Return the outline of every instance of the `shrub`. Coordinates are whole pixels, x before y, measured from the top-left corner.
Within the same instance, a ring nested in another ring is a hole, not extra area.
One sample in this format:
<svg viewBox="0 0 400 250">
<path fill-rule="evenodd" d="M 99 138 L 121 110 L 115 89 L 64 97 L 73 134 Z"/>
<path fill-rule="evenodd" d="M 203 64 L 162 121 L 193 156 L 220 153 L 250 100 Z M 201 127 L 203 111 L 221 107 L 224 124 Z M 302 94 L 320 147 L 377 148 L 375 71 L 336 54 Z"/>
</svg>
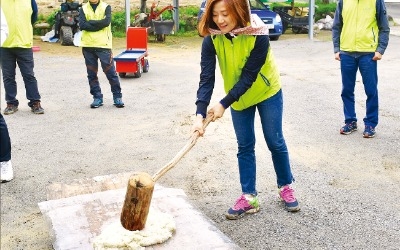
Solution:
<svg viewBox="0 0 400 250">
<path fill-rule="evenodd" d="M 199 6 L 195 6 L 183 6 L 179 8 L 179 30 L 175 33 L 182 35 L 185 33 L 198 35 L 197 32 L 197 15 L 199 11 Z M 119 12 L 113 12 L 111 24 L 112 28 L 113 36 L 118 37 L 124 37 L 126 33 L 125 11 L 121 11 Z M 317 7 L 315 11 L 315 21 L 326 17 L 328 14 L 332 16 L 335 11 L 336 7 L 336 3 L 323 3 L 323 0 L 317 0 L 315 4 Z M 55 11 L 46 17 L 40 14 L 38 21 L 43 22 L 44 19 L 51 27 L 54 25 L 56 12 L 58 11 Z M 162 14 L 162 18 L 165 20 L 169 20 L 173 19 L 173 11 L 164 11 Z M 269 2 L 271 10 L 274 6 L 285 5 L 290 5 L 290 3 Z M 133 23 L 135 15 L 139 13 L 138 9 L 131 11 L 130 18 L 131 18 L 130 23 Z M 309 3 L 305 2 L 295 2 L 295 7 L 307 7 Z M 34 32 L 36 34 L 39 32 L 35 29 Z M 147 13 L 151 10 L 147 9 Z"/>
</svg>

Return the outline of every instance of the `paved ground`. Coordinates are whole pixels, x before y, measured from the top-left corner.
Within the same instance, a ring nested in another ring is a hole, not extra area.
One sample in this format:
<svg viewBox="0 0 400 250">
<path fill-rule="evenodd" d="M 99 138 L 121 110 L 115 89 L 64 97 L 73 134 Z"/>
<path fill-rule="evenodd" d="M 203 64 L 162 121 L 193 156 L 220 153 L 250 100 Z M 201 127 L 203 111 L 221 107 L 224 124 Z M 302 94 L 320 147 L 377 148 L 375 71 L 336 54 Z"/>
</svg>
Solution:
<svg viewBox="0 0 400 250">
<path fill-rule="evenodd" d="M 363 139 L 361 130 L 346 137 L 337 133 L 343 122 L 340 94 L 340 74 L 338 62 L 333 59 L 332 44 L 320 35 L 310 42 L 305 35 L 287 36 L 271 44 L 281 71 L 285 103 L 284 130 L 296 179 L 295 187 L 302 209 L 300 213 L 288 214 L 277 199 L 275 179 L 269 154 L 261 139 L 257 140 L 258 184 L 262 210 L 257 214 L 235 221 L 226 221 L 222 215 L 240 193 L 235 159 L 236 145 L 229 113 L 217 122 L 210 124 L 205 135 L 182 161 L 159 181 L 163 186 L 183 189 L 191 202 L 225 234 L 243 249 L 397 249 L 400 236 L 400 196 L 397 191 L 400 187 L 400 115 L 398 74 L 400 53 L 400 37 L 392 33 L 388 49 L 379 65 L 380 121 L 375 139 Z M 126 108 L 118 109 L 112 106 L 110 93 L 104 77 L 100 76 L 105 97 L 105 106 L 93 111 L 88 106 L 91 100 L 85 77 L 85 67 L 78 48 L 75 55 L 49 53 L 44 50 L 35 54 L 36 74 L 39 81 L 46 115 L 32 115 L 27 106 L 20 75 L 18 74 L 20 109 L 16 114 L 5 117 L 9 127 L 13 145 L 13 160 L 16 176 L 12 182 L 1 185 L 1 249 L 52 249 L 52 239 L 46 222 L 37 204 L 46 200 L 47 187 L 52 183 L 70 183 L 77 179 L 141 170 L 153 173 L 170 160 L 186 142 L 194 110 L 195 91 L 198 82 L 200 37 L 188 43 L 167 37 L 167 44 L 149 43 L 150 71 L 138 79 L 127 78 L 121 80 Z M 365 107 L 361 77 L 357 77 L 356 106 L 361 128 Z M 222 96 L 221 79 L 217 77 L 216 98 Z M 262 138 L 257 124 L 258 138 Z"/>
</svg>

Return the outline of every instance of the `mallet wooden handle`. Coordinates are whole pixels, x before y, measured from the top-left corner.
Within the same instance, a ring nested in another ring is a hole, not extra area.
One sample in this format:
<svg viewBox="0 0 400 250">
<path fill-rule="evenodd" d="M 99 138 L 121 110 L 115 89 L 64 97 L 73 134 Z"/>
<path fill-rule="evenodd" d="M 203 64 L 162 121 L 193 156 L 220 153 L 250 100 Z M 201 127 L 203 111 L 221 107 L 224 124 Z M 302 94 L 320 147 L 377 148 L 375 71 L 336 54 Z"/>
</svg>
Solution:
<svg viewBox="0 0 400 250">
<path fill-rule="evenodd" d="M 175 156 L 173 159 L 155 173 L 152 178 L 155 183 L 162 175 L 163 175 L 172 168 L 178 163 L 180 159 L 182 159 L 191 148 L 196 144 L 197 140 L 199 137 L 199 132 L 195 131 L 188 142 L 186 144 Z M 212 120 L 213 119 L 212 115 L 207 115 L 207 116 L 203 122 L 203 129 L 205 129 Z"/>
</svg>

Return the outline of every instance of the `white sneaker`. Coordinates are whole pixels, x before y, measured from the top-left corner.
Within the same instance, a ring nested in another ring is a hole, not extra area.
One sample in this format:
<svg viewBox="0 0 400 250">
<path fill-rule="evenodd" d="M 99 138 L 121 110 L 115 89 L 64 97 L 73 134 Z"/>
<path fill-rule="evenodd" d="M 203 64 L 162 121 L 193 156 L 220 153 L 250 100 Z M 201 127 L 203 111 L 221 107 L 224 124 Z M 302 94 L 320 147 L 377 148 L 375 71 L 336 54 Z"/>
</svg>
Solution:
<svg viewBox="0 0 400 250">
<path fill-rule="evenodd" d="M 13 170 L 11 160 L 7 161 L 5 161 L 0 163 L 1 171 L 1 182 L 8 182 L 12 180 L 14 175 L 13 172 Z"/>
</svg>

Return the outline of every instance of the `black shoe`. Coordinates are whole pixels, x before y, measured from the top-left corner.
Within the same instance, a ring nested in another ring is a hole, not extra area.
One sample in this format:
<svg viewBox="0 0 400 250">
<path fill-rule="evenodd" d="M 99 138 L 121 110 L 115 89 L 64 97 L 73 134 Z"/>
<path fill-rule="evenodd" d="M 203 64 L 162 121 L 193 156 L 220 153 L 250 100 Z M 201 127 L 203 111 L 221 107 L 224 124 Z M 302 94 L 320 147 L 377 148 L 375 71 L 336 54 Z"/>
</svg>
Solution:
<svg viewBox="0 0 400 250">
<path fill-rule="evenodd" d="M 115 107 L 120 108 L 124 107 L 124 104 L 121 98 L 114 98 L 114 106 L 117 106 Z"/>
<path fill-rule="evenodd" d="M 340 130 L 340 134 L 342 134 L 347 135 L 353 133 L 351 132 L 357 131 L 357 122 L 353 121 L 349 123 L 346 123 Z"/>
<path fill-rule="evenodd" d="M 7 115 L 15 113 L 17 110 L 18 112 L 18 106 L 16 105 L 11 104 L 7 104 L 7 106 L 4 110 L 4 115 Z"/>
<path fill-rule="evenodd" d="M 44 114 L 44 110 L 41 106 L 40 101 L 37 101 L 33 103 L 31 107 L 31 111 L 35 114 Z"/>
<path fill-rule="evenodd" d="M 90 104 L 91 108 L 97 108 L 103 105 L 103 99 L 101 98 L 94 98 L 94 99 L 91 105 Z"/>
<path fill-rule="evenodd" d="M 363 133 L 363 137 L 366 138 L 371 138 L 375 137 L 376 132 L 374 127 L 370 126 L 365 126 L 365 129 Z"/>
</svg>

